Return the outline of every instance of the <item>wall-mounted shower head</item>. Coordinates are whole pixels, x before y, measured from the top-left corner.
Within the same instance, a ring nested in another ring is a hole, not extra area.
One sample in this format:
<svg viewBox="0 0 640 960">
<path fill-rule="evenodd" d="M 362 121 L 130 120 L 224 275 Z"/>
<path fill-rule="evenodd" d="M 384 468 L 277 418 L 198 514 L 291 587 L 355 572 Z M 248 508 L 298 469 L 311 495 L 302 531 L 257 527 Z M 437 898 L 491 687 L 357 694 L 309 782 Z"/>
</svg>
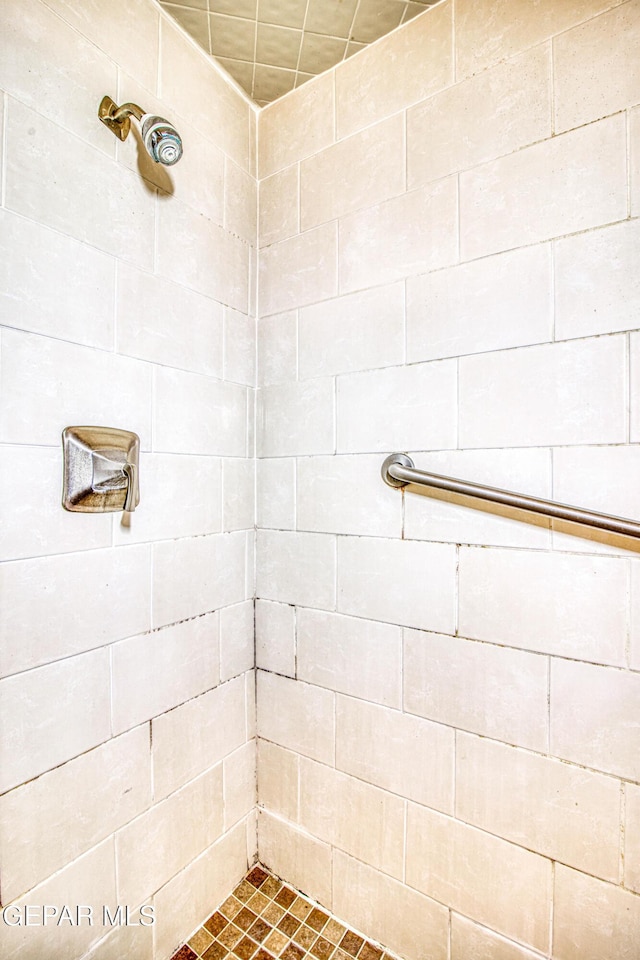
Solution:
<svg viewBox="0 0 640 960">
<path fill-rule="evenodd" d="M 141 125 L 141 131 L 143 142 L 147 151 L 153 160 L 164 165 L 172 165 L 178 162 L 183 152 L 181 139 L 177 131 L 170 122 L 161 117 L 146 113 L 135 103 L 126 103 L 119 107 L 106 95 L 101 102 L 99 109 L 99 119 L 108 126 L 120 140 L 124 141 L 129 134 L 131 123 L 131 116 L 135 117 Z"/>
</svg>

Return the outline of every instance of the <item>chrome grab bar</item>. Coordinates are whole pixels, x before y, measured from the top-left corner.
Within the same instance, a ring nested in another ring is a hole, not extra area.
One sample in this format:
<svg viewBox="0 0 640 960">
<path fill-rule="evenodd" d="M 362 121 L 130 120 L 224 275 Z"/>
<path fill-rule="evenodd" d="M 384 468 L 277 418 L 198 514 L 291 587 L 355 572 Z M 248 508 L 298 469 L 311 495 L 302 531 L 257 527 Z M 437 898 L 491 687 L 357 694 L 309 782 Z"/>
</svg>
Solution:
<svg viewBox="0 0 640 960">
<path fill-rule="evenodd" d="M 562 520 L 591 526 L 602 530 L 633 537 L 640 537 L 640 523 L 629 519 L 609 515 L 560 503 L 485 485 L 431 473 L 416 469 L 411 458 L 404 454 L 397 453 L 385 458 L 381 471 L 383 480 L 392 487 L 401 488 L 411 483 L 444 490 L 463 495 L 505 505 Z"/>
</svg>

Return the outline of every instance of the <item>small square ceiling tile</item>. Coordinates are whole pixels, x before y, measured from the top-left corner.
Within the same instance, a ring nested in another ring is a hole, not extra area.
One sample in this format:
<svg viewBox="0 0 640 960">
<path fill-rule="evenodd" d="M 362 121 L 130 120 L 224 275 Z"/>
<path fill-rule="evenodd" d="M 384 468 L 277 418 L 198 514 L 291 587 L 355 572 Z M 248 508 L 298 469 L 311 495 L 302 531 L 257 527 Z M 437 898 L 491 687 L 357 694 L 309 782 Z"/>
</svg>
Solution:
<svg viewBox="0 0 640 960">
<path fill-rule="evenodd" d="M 303 28 L 308 0 L 258 0 L 258 19 L 262 22 L 283 26 L 298 28 Z"/>
<path fill-rule="evenodd" d="M 211 51 L 214 55 L 232 59 L 253 61 L 255 54 L 255 43 L 256 21 L 225 16 L 215 14 L 211 14 Z"/>
<path fill-rule="evenodd" d="M 394 29 L 399 25 L 405 10 L 406 3 L 399 0 L 386 0 L 385 4 L 377 0 L 360 0 L 351 35 L 351 39 L 361 42 L 370 43 Z"/>
<path fill-rule="evenodd" d="M 251 97 L 252 90 L 254 66 L 252 62 L 229 59 L 218 57 L 218 61 L 223 67 L 240 85 Z"/>
<path fill-rule="evenodd" d="M 357 6 L 357 0 L 310 0 L 305 25 L 305 29 L 317 34 L 321 34 L 348 38 Z"/>
<path fill-rule="evenodd" d="M 339 39 L 331 37 L 304 32 L 299 64 L 299 69 L 307 73 L 317 74 L 332 67 L 344 58 L 347 43 L 345 39 Z"/>
<path fill-rule="evenodd" d="M 286 70 L 271 66 L 256 64 L 254 82 L 254 98 L 259 101 L 271 102 L 293 89 L 296 73 L 292 70 Z"/>
<path fill-rule="evenodd" d="M 206 10 L 197 10 L 186 6 L 164 3 L 163 7 L 191 36 L 207 53 L 210 53 L 210 46 L 208 16 Z"/>
<path fill-rule="evenodd" d="M 305 73 L 297 72 L 296 77 L 295 88 L 299 87 L 317 75 L 315 74 L 309 74 Z"/>
<path fill-rule="evenodd" d="M 209 0 L 209 12 L 222 14 L 250 19 L 256 19 L 257 0 Z"/>
<path fill-rule="evenodd" d="M 345 59 L 347 59 L 364 48 L 367 44 L 352 41 L 348 43 L 346 52 Z"/>
<path fill-rule="evenodd" d="M 295 70 L 297 66 L 302 36 L 302 31 L 266 24 L 259 22 L 258 27 L 256 53 L 256 59 L 258 63 L 282 67 Z"/>
<path fill-rule="evenodd" d="M 412 2 L 408 2 L 406 11 L 402 22 L 404 23 L 408 21 L 418 15 L 425 12 L 427 6 L 420 3 Z"/>
</svg>

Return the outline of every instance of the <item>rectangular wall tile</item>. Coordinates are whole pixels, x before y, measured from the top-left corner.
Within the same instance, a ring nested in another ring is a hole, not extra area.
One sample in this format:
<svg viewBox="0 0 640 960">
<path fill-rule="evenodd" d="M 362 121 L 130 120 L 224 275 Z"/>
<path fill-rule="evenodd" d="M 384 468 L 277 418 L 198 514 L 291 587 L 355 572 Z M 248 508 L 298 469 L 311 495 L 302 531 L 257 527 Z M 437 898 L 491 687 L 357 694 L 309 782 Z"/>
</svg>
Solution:
<svg viewBox="0 0 640 960">
<path fill-rule="evenodd" d="M 253 528 L 255 523 L 254 507 L 255 503 L 255 459 L 246 459 L 228 458 L 223 461 L 222 467 L 223 475 L 223 527 L 226 532 Z"/>
<path fill-rule="evenodd" d="M 326 377 L 308 381 L 284 383 L 261 388 L 258 394 L 258 427 L 257 448 L 259 457 L 296 456 L 307 454 L 333 453 L 334 447 L 334 396 L 335 388 L 333 379 Z"/>
<path fill-rule="evenodd" d="M 257 186 L 255 178 L 226 156 L 224 170 L 224 202 L 225 206 L 224 219 L 225 228 L 231 233 L 240 237 L 254 247 L 257 242 Z"/>
<path fill-rule="evenodd" d="M 220 611 L 220 651 L 221 679 L 225 681 L 254 668 L 254 603 L 252 598 L 241 603 L 223 607 Z"/>
<path fill-rule="evenodd" d="M 457 638 L 406 630 L 404 644 L 404 710 L 458 728 L 539 751 L 546 751 L 548 738 L 547 663 L 546 657 Z"/>
<path fill-rule="evenodd" d="M 407 139 L 409 188 L 477 165 L 485 161 L 514 152 L 526 145 L 551 136 L 551 48 L 549 44 L 538 46 L 479 75 L 450 87 L 410 109 L 407 114 Z"/>
<path fill-rule="evenodd" d="M 337 228 L 335 223 L 327 223 L 301 234 L 279 242 L 261 250 L 259 271 L 260 279 L 260 315 L 265 316 L 286 311 L 335 296 L 338 291 L 337 262 Z"/>
<path fill-rule="evenodd" d="M 627 628 L 627 566 L 624 561 L 611 558 L 583 557 L 571 554 L 462 548 L 460 552 L 459 595 L 459 630 L 465 637 L 494 642 L 540 652 L 617 665 L 624 665 Z"/>
<path fill-rule="evenodd" d="M 158 368 L 155 372 L 155 404 L 154 449 L 167 452 L 235 456 L 246 456 L 246 424 L 247 389 L 237 384 L 225 383 L 194 374 L 166 368 Z"/>
<path fill-rule="evenodd" d="M 630 172 L 631 204 L 631 216 L 638 216 L 640 213 L 640 107 L 637 107 L 629 112 L 629 136 L 630 154 L 629 158 Z"/>
<path fill-rule="evenodd" d="M 640 731 L 636 720 L 640 693 L 640 674 L 563 660 L 551 660 L 551 698 L 550 703 L 551 751 L 553 755 L 632 780 L 640 780 Z"/>
<path fill-rule="evenodd" d="M 407 837 L 407 867 L 406 880 L 409 885 L 464 914 L 541 951 L 549 948 L 549 913 L 552 890 L 551 862 L 522 848 L 432 811 L 410 804 L 408 812 Z M 522 910 L 522 903 L 526 901 L 528 909 Z M 499 862 L 500 870 L 493 868 Z"/>
<path fill-rule="evenodd" d="M 258 834 L 261 862 L 280 876 L 287 877 L 290 883 L 314 897 L 322 904 L 330 909 L 332 900 L 331 878 L 332 866 L 332 851 L 330 846 L 297 829 L 290 824 L 261 811 L 258 818 Z"/>
<path fill-rule="evenodd" d="M 299 755 L 260 738 L 258 742 L 258 774 L 259 804 L 275 815 L 297 822 L 298 818 L 299 774 Z"/>
<path fill-rule="evenodd" d="M 258 733 L 260 737 L 324 763 L 332 763 L 334 751 L 334 694 L 318 687 L 288 679 L 274 674 L 259 671 L 257 688 L 258 694 Z"/>
<path fill-rule="evenodd" d="M 297 613 L 297 678 L 308 682 L 370 701 L 396 707 L 401 706 L 401 672 L 402 644 L 401 629 L 391 625 L 362 620 L 319 611 L 300 609 Z"/>
<path fill-rule="evenodd" d="M 276 459 L 263 459 L 256 462 L 257 475 L 256 506 L 257 524 L 259 528 L 290 529 L 295 528 L 296 464 L 295 459 L 278 458 Z"/>
<path fill-rule="evenodd" d="M 552 339 L 552 273 L 551 250 L 546 244 L 505 253 L 409 279 L 407 283 L 407 358 L 409 362 L 459 356 L 548 341 Z"/>
<path fill-rule="evenodd" d="M 257 549 L 257 598 L 328 609 L 333 609 L 335 605 L 336 546 L 334 537 L 321 534 L 258 530 Z"/>
<path fill-rule="evenodd" d="M 256 741 L 251 740 L 226 757 L 223 764 L 224 782 L 224 818 L 225 830 L 229 830 L 249 814 L 256 806 L 257 794 Z"/>
<path fill-rule="evenodd" d="M 625 874 L 625 885 L 636 893 L 640 893 L 640 785 L 625 784 L 625 850 L 624 854 Z"/>
<path fill-rule="evenodd" d="M 258 319 L 257 339 L 258 343 L 258 385 L 264 385 L 285 382 L 293 378 L 297 369 L 297 311 L 293 311 L 282 314 Z"/>
<path fill-rule="evenodd" d="M 617 882 L 619 866 L 620 784 L 616 779 L 589 772 L 578 767 L 481 738 L 458 732 L 456 736 L 456 816 L 460 819 L 557 861 L 570 865 L 605 879 Z"/>
<path fill-rule="evenodd" d="M 338 610 L 342 613 L 447 633 L 453 632 L 455 617 L 456 560 L 455 547 L 451 545 L 371 538 L 340 537 L 338 541 Z"/>
<path fill-rule="evenodd" d="M 458 231 L 457 184 L 455 178 L 450 177 L 359 211 L 343 218 L 339 225 L 339 267 L 340 293 L 345 293 L 401 279 L 451 265 L 458 261 Z"/>
<path fill-rule="evenodd" d="M 304 89 L 294 96 L 279 100 L 260 113 L 258 121 L 259 141 L 259 175 L 261 179 L 268 177 L 292 163 L 319 151 L 334 141 L 334 75 L 329 73 L 304 85 Z"/>
<path fill-rule="evenodd" d="M 633 960 L 640 937 L 640 898 L 623 889 L 558 865 L 555 874 L 554 909 L 554 952 L 564 960 L 596 960 L 608 954 L 614 956 L 619 960 Z"/>
<path fill-rule="evenodd" d="M 617 443 L 625 441 L 625 345 L 623 336 L 567 343 L 536 346 L 460 359 L 460 447 L 538 446 L 589 443 Z"/>
<path fill-rule="evenodd" d="M 509 156 L 485 164 L 460 176 L 461 257 L 466 260 L 564 235 L 627 218 L 625 142 L 625 121 L 623 116 L 615 116 L 526 148 Z"/>
<path fill-rule="evenodd" d="M 296 674 L 296 639 L 295 608 L 290 605 L 257 599 L 255 611 L 255 645 L 256 665 L 259 668 L 292 677 Z"/>
<path fill-rule="evenodd" d="M 259 182 L 259 246 L 263 247 L 291 237 L 299 232 L 299 164 L 293 164 Z"/>
<path fill-rule="evenodd" d="M 453 813 L 454 765 L 454 732 L 451 728 L 416 717 L 369 703 L 340 696 L 337 700 L 336 725 L 336 765 L 338 769 L 404 797 L 446 813 Z M 418 753 L 421 761 L 416 763 Z"/>
<path fill-rule="evenodd" d="M 451 919 L 451 960 L 468 960 L 472 957 L 476 960 L 538 960 L 539 956 L 490 930 L 452 912 Z"/>
<path fill-rule="evenodd" d="M 248 316 L 228 306 L 225 310 L 225 350 L 224 379 L 254 387 L 256 380 L 256 322 L 253 316 Z"/>
</svg>

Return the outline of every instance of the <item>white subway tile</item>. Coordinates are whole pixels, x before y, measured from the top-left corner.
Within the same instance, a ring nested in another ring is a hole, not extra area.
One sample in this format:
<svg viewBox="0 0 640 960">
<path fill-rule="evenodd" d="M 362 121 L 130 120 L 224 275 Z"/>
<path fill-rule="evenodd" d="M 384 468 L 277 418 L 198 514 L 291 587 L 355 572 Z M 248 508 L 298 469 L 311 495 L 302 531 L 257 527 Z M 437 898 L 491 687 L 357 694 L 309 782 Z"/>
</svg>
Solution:
<svg viewBox="0 0 640 960">
<path fill-rule="evenodd" d="M 451 545 L 373 538 L 340 537 L 338 541 L 338 611 L 346 614 L 442 632 L 452 633 L 455 625 L 456 561 L 456 548 Z"/>
<path fill-rule="evenodd" d="M 346 293 L 384 283 L 388 283 L 450 265 L 458 261 L 457 204 L 457 178 L 451 177 L 385 201 L 343 218 L 339 225 L 339 267 L 340 293 Z"/>
<path fill-rule="evenodd" d="M 555 872 L 554 907 L 554 952 L 565 960 L 598 960 L 602 957 L 611 956 L 619 960 L 634 960 L 640 940 L 640 898 L 623 889 L 557 864 Z"/>
<path fill-rule="evenodd" d="M 276 603 L 263 600 L 256 600 L 255 623 L 256 667 L 288 676 L 294 677 L 296 672 L 296 637 L 295 608 L 287 604 Z"/>
<path fill-rule="evenodd" d="M 225 311 L 225 379 L 251 386 L 255 386 L 256 374 L 256 322 L 254 318 L 227 307 Z"/>
<path fill-rule="evenodd" d="M 625 868 L 624 885 L 640 894 L 640 785 L 625 784 L 625 791 L 624 860 Z"/>
<path fill-rule="evenodd" d="M 490 930 L 452 912 L 451 919 L 451 960 L 514 960 L 539 960 L 539 954 L 535 954 L 511 941 L 507 940 Z"/>
<path fill-rule="evenodd" d="M 114 731 L 118 733 L 159 715 L 215 686 L 219 680 L 218 629 L 218 615 L 205 616 L 116 643 L 112 649 L 112 710 Z"/>
<path fill-rule="evenodd" d="M 224 177 L 225 228 L 231 233 L 240 237 L 248 243 L 255 246 L 257 242 L 257 211 L 258 201 L 256 179 L 227 157 L 225 160 Z"/>
<path fill-rule="evenodd" d="M 241 457 L 246 455 L 246 432 L 247 390 L 241 385 L 213 380 L 199 375 L 166 368 L 156 368 L 155 375 L 154 448 L 165 452 L 203 454 Z"/>
<path fill-rule="evenodd" d="M 409 279 L 407 283 L 407 358 L 409 362 L 460 356 L 548 341 L 552 339 L 552 274 L 551 251 L 547 244 L 505 253 Z"/>
<path fill-rule="evenodd" d="M 336 72 L 337 129 L 340 139 L 348 135 L 432 95 L 453 82 L 452 34 L 453 3 L 445 2 L 402 29 L 394 32 L 378 42 L 376 46 L 345 62 Z"/>
<path fill-rule="evenodd" d="M 299 321 L 299 366 L 301 378 L 314 377 L 399 364 L 404 361 L 404 284 L 396 283 L 302 308 Z"/>
<path fill-rule="evenodd" d="M 292 459 L 279 458 L 257 460 L 257 525 L 262 528 L 291 529 L 295 528 L 295 483 L 296 461 Z"/>
<path fill-rule="evenodd" d="M 245 459 L 225 458 L 222 463 L 223 475 L 223 526 L 225 531 L 229 531 L 253 528 L 255 521 L 255 461 L 251 459 Z"/>
<path fill-rule="evenodd" d="M 262 386 L 289 380 L 295 376 L 297 367 L 297 313 L 292 312 L 259 319 L 257 332 L 258 346 L 258 384 Z"/>
<path fill-rule="evenodd" d="M 262 739 L 258 743 L 258 803 L 275 815 L 294 821 L 298 821 L 299 771 L 299 755 Z"/>
<path fill-rule="evenodd" d="M 550 861 L 503 840 L 430 810 L 409 803 L 407 830 L 407 858 L 406 883 L 461 913 L 543 952 L 549 949 L 549 914 L 552 891 L 552 873 Z"/>
<path fill-rule="evenodd" d="M 94 248 L 2 209 L 0 213 L 0 312 L 4 323 L 9 326 L 53 336 L 109 350 L 113 344 L 113 330 L 115 261 Z"/>
<path fill-rule="evenodd" d="M 321 534 L 258 530 L 257 545 L 257 598 L 308 606 L 333 609 L 335 605 L 336 579 L 336 546 L 334 537 Z"/>
<path fill-rule="evenodd" d="M 312 610 L 298 609 L 297 614 L 297 677 L 308 682 L 370 701 L 396 707 L 401 706 L 401 674 L 402 640 L 400 627 Z"/>
<path fill-rule="evenodd" d="M 226 605 L 246 600 L 245 567 L 246 537 L 242 531 L 229 534 L 225 534 L 162 542 L 154 545 L 153 599 L 153 620 L 154 626 L 175 622 L 199 615 Z"/>
<path fill-rule="evenodd" d="M 629 414 L 630 418 L 630 434 L 629 438 L 631 442 L 636 442 L 640 441 L 640 333 L 633 333 L 629 336 L 630 388 Z"/>
<path fill-rule="evenodd" d="M 458 638 L 406 630 L 404 644 L 404 710 L 458 728 L 539 751 L 546 751 L 548 738 L 547 659 L 537 655 Z"/>
<path fill-rule="evenodd" d="M 0 564 L 0 588 L 4 611 L 0 624 L 0 671 L 4 676 L 67 657 L 150 628 L 149 604 L 150 600 L 151 556 L 149 547 L 136 546 L 121 550 L 107 549 Z"/>
<path fill-rule="evenodd" d="M 149 729 L 143 726 L 113 740 L 4 795 L 0 800 L 0 818 L 2 825 L 3 844 L 0 859 L 3 875 L 4 903 L 15 899 L 92 847 L 139 814 L 151 803 L 151 790 Z"/>
<path fill-rule="evenodd" d="M 377 705 L 339 696 L 337 700 L 336 725 L 336 768 L 397 794 L 446 813 L 453 813 L 454 785 L 454 732 L 451 728 Z"/>
<path fill-rule="evenodd" d="M 334 694 L 321 688 L 259 670 L 257 680 L 258 714 L 258 736 L 323 763 L 332 763 L 334 752 Z"/>
<path fill-rule="evenodd" d="M 305 157 L 315 154 L 334 141 L 334 75 L 329 73 L 308 83 L 295 95 L 278 100 L 259 113 L 258 120 L 258 145 L 259 177 L 263 179 Z"/>
<path fill-rule="evenodd" d="M 556 655 L 617 665 L 624 665 L 627 620 L 628 568 L 623 560 L 566 554 L 463 547 L 460 552 L 459 583 L 459 631 L 465 637 L 493 642 Z"/>
<path fill-rule="evenodd" d="M 258 838 L 261 861 L 268 868 L 280 876 L 286 877 L 290 883 L 316 899 L 330 909 L 332 900 L 332 851 L 330 846 L 304 833 L 285 821 L 280 820 L 261 810 L 258 819 Z"/>
<path fill-rule="evenodd" d="M 243 678 L 239 677 L 221 685 L 153 719 L 153 754 L 154 796 L 156 800 L 164 798 L 207 769 L 218 763 L 245 742 L 245 691 Z"/>
<path fill-rule="evenodd" d="M 259 247 L 267 246 L 295 235 L 299 229 L 299 164 L 296 163 L 261 181 L 259 185 Z"/>
<path fill-rule="evenodd" d="M 225 830 L 228 830 L 255 808 L 257 797 L 256 744 L 255 740 L 251 740 L 226 758 L 223 765 L 224 775 L 224 816 Z"/>
<path fill-rule="evenodd" d="M 555 756 L 632 780 L 640 780 L 640 731 L 637 721 L 638 708 L 640 704 L 640 675 L 626 671 L 562 660 L 551 660 L 550 709 L 551 753 Z"/>
<path fill-rule="evenodd" d="M 408 166 L 409 186 L 413 187 L 475 166 L 483 162 L 511 153 L 524 146 L 551 136 L 551 45 L 545 43 L 472 78 L 450 87 L 407 111 Z"/>
<path fill-rule="evenodd" d="M 259 277 L 259 306 L 261 315 L 281 313 L 297 307 L 334 297 L 338 293 L 337 258 L 337 227 L 335 223 L 327 223 L 301 234 L 281 241 L 263 249 L 260 254 Z"/>
<path fill-rule="evenodd" d="M 84 654 L 4 679 L 0 683 L 1 780 L 0 790 L 4 791 L 30 780 L 105 741 L 110 738 L 110 684 L 108 651 L 103 649 Z"/>
<path fill-rule="evenodd" d="M 456 816 L 460 819 L 550 858 L 606 879 L 617 881 L 619 868 L 620 782 L 562 762 L 481 738 L 458 732 L 456 738 Z"/>
<path fill-rule="evenodd" d="M 224 681 L 254 668 L 254 603 L 252 599 L 239 604 L 223 607 L 220 611 L 220 665 L 221 679 Z"/>
<path fill-rule="evenodd" d="M 466 260 L 564 235 L 627 218 L 626 155 L 625 119 L 621 114 L 526 148 L 508 156 L 485 164 L 460 176 L 461 257 Z"/>
<path fill-rule="evenodd" d="M 624 442 L 626 437 L 625 420 L 625 339 L 614 337 L 529 347 L 460 359 L 460 447 L 493 447 L 612 443 Z"/>
<path fill-rule="evenodd" d="M 258 419 L 259 429 L 257 441 L 259 457 L 292 456 L 311 454 L 332 453 L 334 449 L 334 396 L 335 388 L 333 379 L 327 377 L 307 381 L 284 383 L 263 387 L 258 391 Z"/>
</svg>

